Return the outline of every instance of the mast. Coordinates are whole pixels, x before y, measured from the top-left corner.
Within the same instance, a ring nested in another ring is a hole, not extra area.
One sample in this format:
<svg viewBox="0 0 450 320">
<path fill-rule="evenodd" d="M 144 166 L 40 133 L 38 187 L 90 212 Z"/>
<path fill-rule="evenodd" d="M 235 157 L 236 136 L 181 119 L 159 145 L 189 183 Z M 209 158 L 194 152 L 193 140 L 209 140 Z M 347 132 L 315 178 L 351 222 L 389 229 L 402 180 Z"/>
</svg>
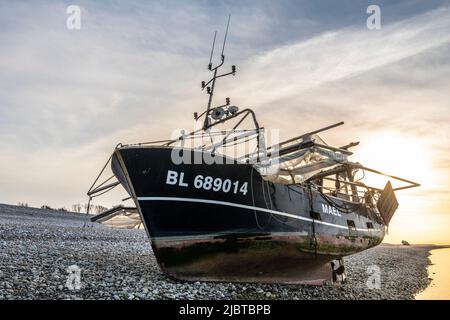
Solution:
<svg viewBox="0 0 450 320">
<path fill-rule="evenodd" d="M 208 82 L 202 81 L 201 87 L 203 91 L 206 87 L 207 94 L 209 95 L 207 107 L 206 111 L 199 116 L 195 112 L 194 116 L 196 120 L 204 115 L 205 117 L 202 129 L 207 130 L 211 126 L 211 111 L 215 109 L 216 113 L 212 117 L 215 120 L 220 120 L 223 116 L 229 114 L 233 115 L 237 112 L 237 108 L 233 106 L 230 106 L 230 99 L 227 97 L 225 105 L 214 107 L 212 106 L 215 87 L 216 85 L 216 81 L 218 78 L 230 75 L 236 75 L 236 66 L 233 65 L 230 72 L 218 75 L 218 71 L 223 65 L 225 61 L 225 57 L 224 53 L 229 27 L 230 23 L 231 15 L 229 15 L 221 53 L 221 62 L 217 66 L 213 67 L 212 60 L 214 52 L 216 39 L 217 35 L 217 31 L 215 31 L 210 57 L 210 60 L 208 66 L 208 70 L 213 72 L 213 76 Z"/>
<path fill-rule="evenodd" d="M 186 135 L 182 135 L 175 139 L 169 141 L 164 145 L 168 146 L 187 137 L 191 137 L 202 131 L 208 133 L 208 129 L 212 127 L 223 123 L 234 118 L 241 117 L 237 124 L 233 127 L 231 131 L 225 134 L 221 144 L 226 144 L 231 133 L 236 130 L 239 125 L 250 115 L 255 127 L 254 132 L 257 136 L 257 144 L 256 149 L 260 151 L 260 133 L 263 128 L 260 128 L 253 110 L 249 108 L 245 108 L 241 110 L 236 106 L 230 104 L 230 98 L 226 98 L 225 104 L 217 106 L 213 106 L 213 99 L 216 86 L 216 80 L 219 78 L 236 74 L 236 66 L 232 64 L 230 72 L 219 74 L 219 70 L 225 62 L 225 54 L 224 54 L 231 18 L 229 14 L 220 57 L 220 62 L 217 66 L 213 66 L 212 60 L 214 55 L 215 45 L 217 37 L 217 31 L 215 31 L 212 45 L 208 67 L 209 71 L 214 72 L 212 77 L 208 82 L 202 81 L 201 84 L 202 91 L 206 88 L 206 92 L 208 95 L 207 109 L 200 114 L 194 111 L 194 118 L 196 121 L 204 116 L 202 128 L 191 132 Z"/>
</svg>

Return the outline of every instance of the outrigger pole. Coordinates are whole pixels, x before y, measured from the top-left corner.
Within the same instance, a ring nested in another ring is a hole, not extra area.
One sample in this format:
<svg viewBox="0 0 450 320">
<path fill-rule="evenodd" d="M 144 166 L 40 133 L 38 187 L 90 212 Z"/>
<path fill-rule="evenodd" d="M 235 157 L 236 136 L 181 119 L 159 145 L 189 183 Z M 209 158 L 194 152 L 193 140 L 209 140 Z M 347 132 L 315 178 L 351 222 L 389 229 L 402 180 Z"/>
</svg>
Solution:
<svg viewBox="0 0 450 320">
<path fill-rule="evenodd" d="M 340 122 L 300 135 L 271 146 L 266 149 L 267 154 L 265 155 L 269 158 L 272 154 L 271 149 L 276 149 L 279 156 L 280 155 L 290 153 L 305 148 L 312 146 L 313 142 L 309 141 L 302 141 L 296 144 L 295 144 L 282 148 L 280 148 L 284 145 L 288 144 L 297 140 L 303 139 L 310 136 L 321 132 L 326 131 L 344 124 L 344 122 Z M 313 143 L 317 146 L 323 147 L 326 149 L 330 149 L 334 151 L 338 151 L 344 154 L 351 155 L 352 153 L 345 149 L 355 145 L 355 143 L 348 145 L 343 148 L 336 148 L 328 146 L 319 145 L 318 143 Z M 247 159 L 248 160 L 256 155 L 259 156 L 260 152 L 258 148 L 258 155 L 256 152 L 247 154 L 239 158 L 239 160 Z"/>
</svg>

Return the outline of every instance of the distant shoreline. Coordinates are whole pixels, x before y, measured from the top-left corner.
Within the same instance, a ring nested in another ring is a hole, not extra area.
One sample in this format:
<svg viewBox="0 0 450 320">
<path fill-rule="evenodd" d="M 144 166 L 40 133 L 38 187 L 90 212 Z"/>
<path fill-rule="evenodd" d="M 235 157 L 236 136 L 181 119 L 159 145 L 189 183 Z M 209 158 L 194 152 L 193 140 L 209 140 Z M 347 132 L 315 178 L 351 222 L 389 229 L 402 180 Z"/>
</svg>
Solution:
<svg viewBox="0 0 450 320">
<path fill-rule="evenodd" d="M 348 276 L 348 284 L 334 286 L 270 285 L 266 284 L 236 283 L 176 282 L 169 279 L 161 272 L 153 255 L 149 241 L 143 230 L 117 230 L 95 223 L 89 222 L 86 214 L 14 206 L 0 204 L 0 269 L 2 277 L 0 284 L 0 299 L 264 299 L 414 299 L 415 295 L 426 288 L 430 284 L 427 268 L 430 263 L 430 250 L 450 247 L 442 245 L 416 245 L 384 244 L 355 255 L 344 258 Z M 80 267 L 82 288 L 73 292 L 66 287 L 67 268 L 74 265 Z M 367 282 L 371 274 L 367 272 L 371 266 L 379 267 L 381 284 L 379 289 L 368 288 Z"/>
<path fill-rule="evenodd" d="M 436 249 L 443 248 L 450 248 L 450 243 L 449 245 L 437 244 L 417 244 L 411 243 L 410 245 L 406 245 L 407 248 L 407 246 L 415 247 L 432 248 Z M 389 246 L 405 246 L 405 245 L 400 244 L 384 243 L 384 242 L 380 245 Z"/>
</svg>

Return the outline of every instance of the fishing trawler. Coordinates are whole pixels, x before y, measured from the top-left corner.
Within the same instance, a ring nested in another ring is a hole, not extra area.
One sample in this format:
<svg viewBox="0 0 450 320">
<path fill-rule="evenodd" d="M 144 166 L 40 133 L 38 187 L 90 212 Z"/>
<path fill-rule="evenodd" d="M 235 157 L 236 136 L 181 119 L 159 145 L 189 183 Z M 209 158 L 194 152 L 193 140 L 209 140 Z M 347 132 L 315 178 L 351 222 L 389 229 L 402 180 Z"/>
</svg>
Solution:
<svg viewBox="0 0 450 320">
<path fill-rule="evenodd" d="M 194 281 L 198 280 L 277 283 L 306 283 L 345 282 L 344 257 L 381 244 L 392 217 L 398 206 L 395 191 L 418 186 L 415 182 L 385 174 L 348 159 L 358 142 L 336 147 L 327 144 L 318 134 L 344 124 L 340 122 L 281 142 L 268 145 L 267 131 L 259 125 L 254 111 L 249 108 L 238 109 L 227 97 L 224 105 L 214 105 L 213 99 L 218 78 L 236 74 L 236 67 L 232 66 L 231 71 L 223 74 L 219 72 L 225 61 L 224 51 L 229 23 L 229 19 L 219 64 L 213 67 L 213 57 L 217 32 L 214 37 L 208 69 L 212 74 L 211 79 L 201 85 L 208 97 L 207 109 L 200 114 L 195 113 L 194 118 L 199 127 L 191 132 L 183 132 L 175 139 L 126 145 L 119 144 L 88 191 L 89 201 L 119 185 L 125 189 L 135 206 L 120 205 L 90 219 L 100 222 L 120 217 L 128 221 L 127 227 L 144 226 L 161 269 L 170 277 L 180 280 Z M 385 176 L 388 181 L 383 188 L 367 185 L 362 178 L 365 172 Z M 107 169 L 109 163 L 113 176 L 100 183 L 100 178 Z M 396 187 L 394 181 L 403 184 Z"/>
</svg>

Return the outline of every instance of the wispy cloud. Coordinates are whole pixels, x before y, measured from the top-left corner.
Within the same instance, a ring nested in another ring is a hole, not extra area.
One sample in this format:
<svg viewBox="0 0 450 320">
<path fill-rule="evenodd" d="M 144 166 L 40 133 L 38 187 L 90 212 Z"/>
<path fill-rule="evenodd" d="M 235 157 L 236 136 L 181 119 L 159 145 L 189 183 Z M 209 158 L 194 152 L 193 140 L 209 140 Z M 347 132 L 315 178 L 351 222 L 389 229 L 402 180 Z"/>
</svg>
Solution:
<svg viewBox="0 0 450 320">
<path fill-rule="evenodd" d="M 450 42 L 450 8 L 445 7 L 384 26 L 380 30 L 370 31 L 364 26 L 345 28 L 333 32 L 325 33 L 302 42 L 287 45 L 262 54 L 244 65 L 242 80 L 246 94 L 245 103 L 254 105 L 269 104 L 281 97 L 297 96 L 303 91 L 332 82 L 348 78 L 384 66 L 438 47 Z"/>
</svg>

